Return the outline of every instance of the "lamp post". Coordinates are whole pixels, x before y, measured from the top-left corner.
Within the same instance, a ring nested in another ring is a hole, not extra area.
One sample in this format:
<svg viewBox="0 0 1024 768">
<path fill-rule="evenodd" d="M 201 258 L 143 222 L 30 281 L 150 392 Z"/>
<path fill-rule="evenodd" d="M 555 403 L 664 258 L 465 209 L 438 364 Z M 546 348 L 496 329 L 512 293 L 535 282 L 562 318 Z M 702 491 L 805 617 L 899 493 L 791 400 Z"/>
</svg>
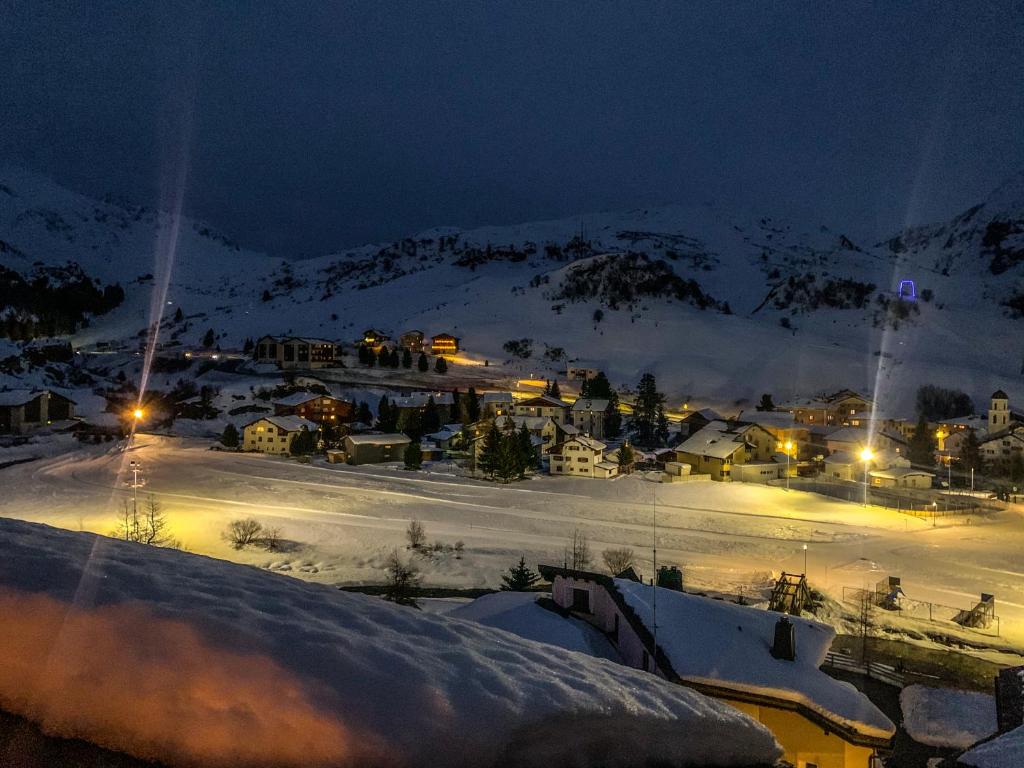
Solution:
<svg viewBox="0 0 1024 768">
<path fill-rule="evenodd" d="M 787 457 L 786 482 L 786 490 L 788 491 L 790 488 L 790 471 L 791 451 L 793 447 L 793 443 L 791 441 L 787 441 L 784 445 Z"/>
<path fill-rule="evenodd" d="M 871 460 L 875 457 L 872 451 L 869 447 L 865 447 L 860 453 L 860 457 L 864 464 L 864 492 L 863 505 L 867 507 L 868 501 L 868 473 Z"/>
<path fill-rule="evenodd" d="M 807 567 L 808 546 L 805 542 L 802 547 L 804 556 L 804 576 L 806 581 L 808 568 Z"/>
<path fill-rule="evenodd" d="M 137 517 L 137 490 L 140 485 L 139 482 L 139 474 L 141 471 L 141 467 L 140 463 L 134 460 L 131 460 L 129 466 L 130 466 L 130 470 L 133 474 L 132 488 L 133 490 L 133 512 Z"/>
</svg>

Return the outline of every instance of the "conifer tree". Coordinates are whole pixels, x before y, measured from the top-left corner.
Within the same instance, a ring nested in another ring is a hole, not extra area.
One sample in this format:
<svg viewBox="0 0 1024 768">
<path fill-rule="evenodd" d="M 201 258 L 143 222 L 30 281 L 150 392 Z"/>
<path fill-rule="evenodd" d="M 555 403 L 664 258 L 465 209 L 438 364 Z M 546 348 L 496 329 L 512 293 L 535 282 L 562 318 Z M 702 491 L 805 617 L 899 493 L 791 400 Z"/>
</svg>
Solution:
<svg viewBox="0 0 1024 768">
<path fill-rule="evenodd" d="M 456 422 L 461 421 L 462 403 L 462 397 L 457 387 L 452 390 L 451 421 Z"/>
<path fill-rule="evenodd" d="M 467 392 L 466 400 L 466 423 L 474 423 L 480 420 L 480 403 L 474 387 L 470 387 Z"/>
<path fill-rule="evenodd" d="M 373 416 L 368 403 L 364 401 L 360 401 L 355 412 L 355 420 L 364 424 L 372 426 L 373 422 Z"/>
<path fill-rule="evenodd" d="M 658 413 L 664 402 L 664 396 L 657 389 L 655 378 L 652 374 L 646 373 L 641 378 L 637 388 L 637 393 L 633 412 L 632 425 L 636 443 L 642 446 L 650 446 L 656 442 L 658 429 Z"/>
<path fill-rule="evenodd" d="M 622 416 L 619 407 L 618 395 L 613 390 L 608 398 L 608 410 L 605 417 L 604 428 L 605 438 L 614 439 L 618 437 L 621 431 Z"/>
<path fill-rule="evenodd" d="M 408 369 L 412 368 L 412 356 L 410 350 L 406 348 L 403 350 L 402 355 L 401 364 L 403 368 Z"/>
<path fill-rule="evenodd" d="M 965 470 L 978 472 L 982 471 L 983 463 L 980 448 L 980 443 L 974 429 L 970 428 L 961 450 L 959 458 Z"/>
<path fill-rule="evenodd" d="M 499 435 L 498 447 L 495 465 L 494 474 L 497 478 L 506 483 L 521 476 L 523 468 L 523 456 L 515 432 Z"/>
<path fill-rule="evenodd" d="M 635 454 L 632 448 L 627 441 L 619 448 L 618 457 L 618 466 L 621 473 L 627 474 L 631 472 L 635 461 Z"/>
<path fill-rule="evenodd" d="M 403 457 L 404 461 L 404 468 L 407 470 L 419 470 L 422 465 L 422 451 L 420 443 L 414 440 L 406 446 Z"/>
<path fill-rule="evenodd" d="M 202 342 L 202 346 L 208 349 L 214 346 L 215 340 L 214 330 L 210 328 L 203 337 Z"/>
<path fill-rule="evenodd" d="M 233 424 L 229 423 L 224 428 L 221 439 L 221 443 L 225 446 L 231 448 L 237 447 L 239 443 L 239 436 L 237 428 Z"/>
<path fill-rule="evenodd" d="M 423 411 L 422 422 L 422 429 L 424 434 L 431 434 L 438 431 L 441 425 L 440 413 L 431 394 Z"/>
<path fill-rule="evenodd" d="M 358 360 L 361 364 L 366 365 L 370 363 L 368 361 L 369 353 L 368 349 L 365 345 L 361 344 L 357 346 L 358 353 L 357 351 Z"/>
<path fill-rule="evenodd" d="M 421 352 L 418 359 L 417 363 L 417 367 L 420 372 L 426 372 L 429 368 L 427 357 L 425 354 Z"/>
<path fill-rule="evenodd" d="M 656 437 L 659 445 L 666 445 L 670 434 L 667 416 L 662 405 L 659 405 L 657 410 L 656 423 Z"/>
<path fill-rule="evenodd" d="M 383 395 L 379 403 L 378 408 L 377 428 L 383 432 L 390 433 L 395 431 L 397 425 L 398 411 L 392 407 L 387 395 Z"/>
<path fill-rule="evenodd" d="M 527 591 L 536 583 L 540 580 L 540 576 L 527 567 L 525 561 L 525 557 L 521 556 L 518 565 L 508 568 L 509 573 L 502 576 L 503 584 L 500 588 L 503 591 L 513 591 L 520 592 Z"/>
<path fill-rule="evenodd" d="M 550 380 L 545 380 L 545 386 L 542 393 L 544 395 L 550 395 L 551 389 L 552 384 Z"/>
<path fill-rule="evenodd" d="M 314 434 L 306 428 L 304 426 L 292 439 L 289 445 L 289 451 L 292 456 L 300 456 L 307 455 L 314 452 L 316 445 Z"/>
<path fill-rule="evenodd" d="M 775 406 L 771 394 L 767 393 L 762 394 L 760 402 L 756 405 L 756 410 L 764 412 L 767 411 L 775 411 Z"/>
<path fill-rule="evenodd" d="M 536 453 L 529 430 L 524 422 L 514 438 L 519 457 L 520 463 L 518 477 L 523 478 L 527 471 L 531 471 L 536 469 Z M 514 439 L 509 435 L 509 440 Z"/>
<path fill-rule="evenodd" d="M 557 380 L 555 380 L 550 383 L 548 394 L 552 397 L 556 399 L 560 399 L 561 398 L 559 386 Z"/>
<path fill-rule="evenodd" d="M 447 362 L 444 357 L 438 356 L 435 361 L 434 369 L 436 373 L 443 374 L 447 373 L 448 367 Z"/>
<path fill-rule="evenodd" d="M 418 442 L 424 433 L 423 422 L 423 415 L 421 411 L 417 409 L 412 409 L 405 415 L 401 430 L 414 441 Z"/>
<path fill-rule="evenodd" d="M 492 423 L 487 433 L 484 437 L 479 453 L 478 468 L 488 476 L 493 476 L 498 465 L 499 453 L 501 442 L 501 435 L 497 427 L 496 423 Z"/>
<path fill-rule="evenodd" d="M 908 457 L 913 464 L 930 467 L 935 465 L 936 440 L 923 414 L 920 414 L 915 431 L 908 444 Z"/>
</svg>

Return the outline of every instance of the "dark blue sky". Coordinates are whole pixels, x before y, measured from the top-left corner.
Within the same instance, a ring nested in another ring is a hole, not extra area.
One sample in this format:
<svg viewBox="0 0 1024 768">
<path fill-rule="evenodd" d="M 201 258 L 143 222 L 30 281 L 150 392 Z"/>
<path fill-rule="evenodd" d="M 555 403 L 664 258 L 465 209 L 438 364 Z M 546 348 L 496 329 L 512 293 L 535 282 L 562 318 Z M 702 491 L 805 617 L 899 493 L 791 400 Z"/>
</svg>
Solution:
<svg viewBox="0 0 1024 768">
<path fill-rule="evenodd" d="M 0 159 L 33 167 L 81 191 L 155 201 L 165 163 L 185 148 L 190 163 L 185 208 L 246 245 L 284 255 L 319 253 L 441 224 L 510 223 L 604 209 L 711 200 L 742 210 L 800 216 L 870 239 L 909 224 L 941 219 L 975 202 L 1005 177 L 1024 167 L 1024 3 L 1008 3 L 669 3 L 477 2 L 245 3 L 31 3 L 0 0 Z"/>
</svg>

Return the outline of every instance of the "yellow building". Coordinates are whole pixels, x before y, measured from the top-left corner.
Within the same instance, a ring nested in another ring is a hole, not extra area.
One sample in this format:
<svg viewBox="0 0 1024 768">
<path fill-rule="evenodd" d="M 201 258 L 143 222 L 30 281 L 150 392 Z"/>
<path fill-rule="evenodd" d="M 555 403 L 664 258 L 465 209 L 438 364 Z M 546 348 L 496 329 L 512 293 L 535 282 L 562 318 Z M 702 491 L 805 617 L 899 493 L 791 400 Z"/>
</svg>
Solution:
<svg viewBox="0 0 1024 768">
<path fill-rule="evenodd" d="M 454 355 L 458 353 L 459 349 L 459 339 L 450 334 L 444 333 L 435 335 L 431 339 L 431 350 L 432 354 L 437 356 Z"/>
<path fill-rule="evenodd" d="M 735 422 L 713 421 L 692 435 L 676 448 L 676 461 L 691 465 L 694 474 L 709 474 L 712 480 L 731 481 L 733 466 L 755 461 L 767 463 L 777 451 L 777 439 L 770 433 L 756 424 Z"/>
<path fill-rule="evenodd" d="M 889 752 L 896 727 L 866 696 L 847 684 L 832 678 L 820 669 L 836 633 L 830 626 L 815 621 L 657 587 L 657 646 L 651 631 L 655 587 L 627 579 L 543 565 L 538 569 L 552 584 L 551 597 L 557 605 L 602 630 L 616 648 L 624 664 L 653 673 L 727 703 L 768 727 L 784 750 L 783 759 L 796 768 L 875 768 L 875 757 Z"/>
<path fill-rule="evenodd" d="M 242 445 L 243 450 L 285 455 L 289 453 L 292 440 L 304 429 L 315 434 L 319 429 L 317 424 L 297 416 L 264 416 L 243 426 Z"/>
</svg>

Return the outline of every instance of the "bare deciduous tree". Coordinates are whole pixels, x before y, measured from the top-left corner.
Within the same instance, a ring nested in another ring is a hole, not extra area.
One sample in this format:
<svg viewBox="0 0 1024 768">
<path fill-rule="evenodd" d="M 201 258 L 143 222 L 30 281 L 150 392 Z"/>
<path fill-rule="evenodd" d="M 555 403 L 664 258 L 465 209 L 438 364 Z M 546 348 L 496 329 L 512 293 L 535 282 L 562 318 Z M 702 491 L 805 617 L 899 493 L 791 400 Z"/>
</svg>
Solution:
<svg viewBox="0 0 1024 768">
<path fill-rule="evenodd" d="M 613 576 L 617 576 L 634 565 L 635 559 L 634 553 L 632 549 L 623 547 L 604 550 L 601 555 L 605 565 Z"/>
<path fill-rule="evenodd" d="M 424 526 L 416 520 L 411 520 L 407 529 L 406 534 L 409 544 L 409 548 L 415 550 L 419 550 L 426 545 L 426 534 Z"/>
<path fill-rule="evenodd" d="M 399 555 L 397 548 L 388 557 L 384 565 L 386 582 L 384 598 L 397 604 L 418 607 L 416 600 L 416 593 L 420 584 L 421 578 L 417 570 L 410 564 L 404 563 Z"/>
<path fill-rule="evenodd" d="M 869 661 L 869 650 L 868 641 L 873 632 L 874 627 L 873 604 L 873 594 L 868 588 L 860 591 L 858 602 L 857 627 L 861 642 L 861 660 L 865 663 Z"/>
<path fill-rule="evenodd" d="M 590 567 L 591 561 L 591 556 L 586 536 L 575 528 L 571 545 L 571 557 L 567 556 L 568 564 L 573 570 L 584 570 Z"/>
<path fill-rule="evenodd" d="M 267 551 L 272 552 L 278 551 L 281 547 L 282 542 L 281 537 L 281 530 L 278 526 L 273 528 L 265 528 L 261 541 L 262 545 Z"/>
<path fill-rule="evenodd" d="M 259 542 L 264 533 L 263 525 L 253 518 L 233 520 L 228 525 L 223 537 L 238 551 L 248 546 Z"/>
<path fill-rule="evenodd" d="M 169 520 L 163 512 L 160 502 L 150 495 L 141 511 L 135 503 L 125 501 L 122 517 L 114 535 L 125 540 L 154 546 L 180 548 L 182 543 L 171 535 Z"/>
</svg>

